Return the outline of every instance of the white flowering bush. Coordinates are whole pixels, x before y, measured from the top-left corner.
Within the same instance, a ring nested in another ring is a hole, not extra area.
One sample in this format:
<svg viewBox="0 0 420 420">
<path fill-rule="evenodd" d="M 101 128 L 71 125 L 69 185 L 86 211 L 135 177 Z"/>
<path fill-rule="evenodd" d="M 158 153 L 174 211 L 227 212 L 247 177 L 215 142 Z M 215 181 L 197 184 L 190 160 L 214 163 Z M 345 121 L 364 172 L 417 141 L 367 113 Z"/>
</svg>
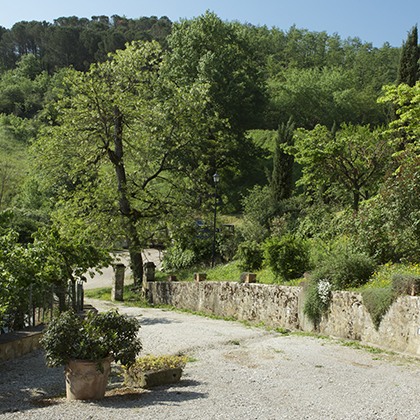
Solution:
<svg viewBox="0 0 420 420">
<path fill-rule="evenodd" d="M 326 305 L 329 303 L 332 286 L 330 282 L 326 279 L 322 279 L 318 282 L 317 287 L 318 295 L 321 301 Z"/>
</svg>

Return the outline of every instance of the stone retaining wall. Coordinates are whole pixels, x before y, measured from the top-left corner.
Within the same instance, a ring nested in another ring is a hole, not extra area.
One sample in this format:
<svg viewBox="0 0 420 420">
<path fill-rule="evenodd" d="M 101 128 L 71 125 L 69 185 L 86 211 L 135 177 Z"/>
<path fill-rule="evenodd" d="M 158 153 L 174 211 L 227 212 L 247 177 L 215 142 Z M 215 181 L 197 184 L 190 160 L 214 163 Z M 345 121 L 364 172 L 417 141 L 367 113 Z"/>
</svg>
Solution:
<svg viewBox="0 0 420 420">
<path fill-rule="evenodd" d="M 14 359 L 40 348 L 39 340 L 42 336 L 43 325 L 31 329 L 4 334 L 0 335 L 0 364 L 8 360 Z"/>
<path fill-rule="evenodd" d="M 257 284 L 246 284 L 234 282 L 147 282 L 148 297 L 153 304 L 162 304 L 223 317 L 232 318 L 257 324 L 261 323 L 274 328 L 284 328 L 309 332 L 315 332 L 345 339 L 356 340 L 369 344 L 420 356 L 420 297 L 399 296 L 382 320 L 379 330 L 375 329 L 369 313 L 363 304 L 362 295 L 354 292 L 333 292 L 330 309 L 316 328 L 308 318 L 304 316 L 302 311 L 305 294 L 304 287 Z"/>
</svg>

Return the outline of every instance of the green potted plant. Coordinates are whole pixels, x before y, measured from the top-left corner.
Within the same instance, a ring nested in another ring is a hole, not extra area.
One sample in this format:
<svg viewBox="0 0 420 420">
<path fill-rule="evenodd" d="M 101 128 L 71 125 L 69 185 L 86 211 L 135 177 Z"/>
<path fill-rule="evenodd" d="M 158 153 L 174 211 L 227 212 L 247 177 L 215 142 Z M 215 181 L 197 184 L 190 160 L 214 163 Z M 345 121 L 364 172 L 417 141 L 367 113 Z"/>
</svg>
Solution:
<svg viewBox="0 0 420 420">
<path fill-rule="evenodd" d="M 52 367 L 65 365 L 67 399 L 98 399 L 104 396 L 110 371 L 110 365 L 112 361 L 119 362 L 125 366 L 129 367 L 135 362 L 136 358 L 142 347 L 141 343 L 137 335 L 140 325 L 137 319 L 121 315 L 116 310 L 95 314 L 90 311 L 84 319 L 70 311 L 61 313 L 58 317 L 49 323 L 40 342 L 46 353 L 45 357 L 47 366 Z"/>
<path fill-rule="evenodd" d="M 136 362 L 129 366 L 125 366 L 125 385 L 137 388 L 149 388 L 154 386 L 177 382 L 180 380 L 187 358 L 183 356 L 169 356 L 165 355 L 161 356 L 148 355 L 136 360 Z"/>
</svg>

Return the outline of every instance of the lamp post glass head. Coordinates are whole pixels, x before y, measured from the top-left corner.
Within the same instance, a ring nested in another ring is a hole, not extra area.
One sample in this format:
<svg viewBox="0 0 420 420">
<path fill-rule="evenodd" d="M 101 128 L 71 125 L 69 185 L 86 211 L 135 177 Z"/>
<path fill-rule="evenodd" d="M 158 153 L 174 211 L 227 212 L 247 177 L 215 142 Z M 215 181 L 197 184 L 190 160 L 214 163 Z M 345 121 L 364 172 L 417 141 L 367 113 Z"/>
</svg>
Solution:
<svg viewBox="0 0 420 420">
<path fill-rule="evenodd" d="M 216 172 L 213 176 L 214 183 L 217 184 L 220 180 L 220 176 L 217 172 L 216 170 Z"/>
</svg>

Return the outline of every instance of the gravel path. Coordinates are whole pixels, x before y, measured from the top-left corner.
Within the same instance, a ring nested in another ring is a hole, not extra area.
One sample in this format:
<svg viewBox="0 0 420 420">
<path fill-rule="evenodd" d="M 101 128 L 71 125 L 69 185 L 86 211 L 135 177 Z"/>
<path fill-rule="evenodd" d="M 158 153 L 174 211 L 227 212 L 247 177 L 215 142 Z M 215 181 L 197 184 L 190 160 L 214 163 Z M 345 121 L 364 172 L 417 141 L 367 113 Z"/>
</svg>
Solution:
<svg viewBox="0 0 420 420">
<path fill-rule="evenodd" d="M 127 389 L 123 387 L 118 366 L 114 366 L 111 383 L 105 397 L 98 401 L 67 401 L 64 396 L 65 390 L 62 368 L 50 369 L 45 367 L 42 350 L 0 365 L 0 419 L 27 419 L 58 420 L 62 419 L 121 420 L 139 419 L 184 420 L 222 420 L 333 419 L 397 419 L 412 420 L 420 418 L 420 361 L 403 355 L 377 354 L 341 345 L 338 341 L 295 335 L 282 335 L 262 328 L 248 327 L 240 323 L 215 320 L 183 313 L 154 309 L 140 309 L 121 306 L 120 311 L 139 318 L 142 325 L 140 332 L 144 348 L 143 354 L 184 354 L 195 360 L 187 364 L 180 383 L 146 390 Z M 97 301 L 89 301 L 101 311 L 116 305 Z"/>
</svg>

